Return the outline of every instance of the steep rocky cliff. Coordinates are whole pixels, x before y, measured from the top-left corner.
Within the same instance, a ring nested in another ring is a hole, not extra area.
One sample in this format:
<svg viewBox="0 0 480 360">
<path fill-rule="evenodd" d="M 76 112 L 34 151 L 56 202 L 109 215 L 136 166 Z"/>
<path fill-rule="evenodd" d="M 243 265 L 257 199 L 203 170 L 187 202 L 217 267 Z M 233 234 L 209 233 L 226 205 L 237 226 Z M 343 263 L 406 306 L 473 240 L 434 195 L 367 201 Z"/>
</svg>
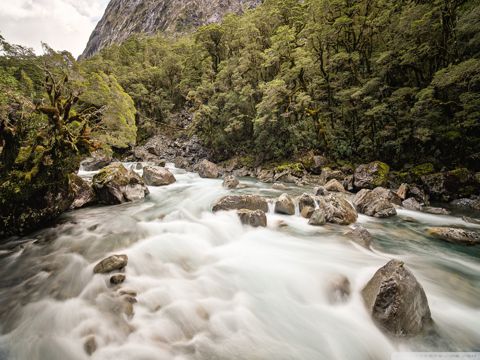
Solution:
<svg viewBox="0 0 480 360">
<path fill-rule="evenodd" d="M 105 47 L 115 43 L 120 43 L 135 33 L 143 33 L 152 34 L 159 31 L 174 33 L 181 33 L 186 32 L 197 26 L 220 21 L 225 14 L 232 13 L 241 13 L 258 5 L 263 0 L 111 0 L 102 18 L 95 28 L 81 57 L 89 57 Z"/>
</svg>

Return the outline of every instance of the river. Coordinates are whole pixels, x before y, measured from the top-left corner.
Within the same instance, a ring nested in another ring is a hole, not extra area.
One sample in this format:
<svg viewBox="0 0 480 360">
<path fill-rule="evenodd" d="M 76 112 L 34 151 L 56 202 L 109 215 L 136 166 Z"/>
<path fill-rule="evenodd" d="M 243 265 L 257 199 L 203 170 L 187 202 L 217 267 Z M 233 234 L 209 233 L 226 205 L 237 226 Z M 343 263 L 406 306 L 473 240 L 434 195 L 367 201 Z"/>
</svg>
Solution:
<svg viewBox="0 0 480 360">
<path fill-rule="evenodd" d="M 170 166 L 178 181 L 166 187 L 150 188 L 151 194 L 143 201 L 115 206 L 86 208 L 65 214 L 56 225 L 0 248 L 0 359 L 25 360 L 171 360 L 251 360 L 388 359 L 396 351 L 423 350 L 480 351 L 480 250 L 476 247 L 463 247 L 428 238 L 425 229 L 433 225 L 458 225 L 478 230 L 480 226 L 465 223 L 460 217 L 433 215 L 400 209 L 394 218 L 380 220 L 360 215 L 358 221 L 374 235 L 373 249 L 368 250 L 350 241 L 344 233 L 349 228 L 330 224 L 322 227 L 311 227 L 301 216 L 283 216 L 269 212 L 267 229 L 242 226 L 235 213 L 222 212 L 213 214 L 210 209 L 216 199 L 230 193 L 252 193 L 274 198 L 282 194 L 269 185 L 250 179 L 241 179 L 246 188 L 239 190 L 224 190 L 221 180 L 202 179 L 197 175 Z M 425 289 L 434 321 L 442 335 L 441 341 L 419 340 L 398 342 L 389 338 L 376 327 L 363 305 L 360 291 L 373 274 L 391 258 L 402 259 Z M 125 272 L 126 282 L 116 287 L 109 284 L 109 276 L 92 273 L 95 263 L 112 254 L 127 254 L 129 259 Z M 338 275 L 347 276 L 351 284 L 351 296 L 344 302 L 331 303 L 327 284 Z M 293 187 L 286 191 L 295 196 L 312 189 Z M 93 347 L 91 356 L 85 350 L 85 342 Z M 93 173 L 80 173 L 88 178 Z"/>
</svg>

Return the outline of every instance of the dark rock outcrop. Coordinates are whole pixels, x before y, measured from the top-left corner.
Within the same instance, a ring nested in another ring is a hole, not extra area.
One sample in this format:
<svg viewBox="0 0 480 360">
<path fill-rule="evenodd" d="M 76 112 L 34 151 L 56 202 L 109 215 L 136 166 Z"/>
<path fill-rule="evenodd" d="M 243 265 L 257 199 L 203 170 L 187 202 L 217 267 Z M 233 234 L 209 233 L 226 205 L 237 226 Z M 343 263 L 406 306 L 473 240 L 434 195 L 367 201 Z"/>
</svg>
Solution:
<svg viewBox="0 0 480 360">
<path fill-rule="evenodd" d="M 94 204 L 96 201 L 96 195 L 94 190 L 91 184 L 77 175 L 71 174 L 69 178 L 70 187 L 72 194 L 73 192 L 74 200 L 70 208 L 72 209 L 76 209 L 88 206 Z"/>
</svg>

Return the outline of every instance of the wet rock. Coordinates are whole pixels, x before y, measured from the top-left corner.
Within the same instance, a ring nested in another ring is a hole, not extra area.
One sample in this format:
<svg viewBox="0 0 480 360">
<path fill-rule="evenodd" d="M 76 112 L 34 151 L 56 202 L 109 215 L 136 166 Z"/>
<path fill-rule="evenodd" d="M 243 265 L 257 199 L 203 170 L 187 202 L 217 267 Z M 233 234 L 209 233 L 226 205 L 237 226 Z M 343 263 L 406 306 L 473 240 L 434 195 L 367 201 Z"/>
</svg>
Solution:
<svg viewBox="0 0 480 360">
<path fill-rule="evenodd" d="M 128 263 L 128 255 L 113 255 L 104 259 L 97 264 L 94 268 L 93 273 L 104 274 L 124 269 Z"/>
<path fill-rule="evenodd" d="M 117 285 L 123 283 L 125 281 L 126 277 L 124 274 L 116 274 L 110 277 L 110 283 L 113 285 Z"/>
<path fill-rule="evenodd" d="M 113 161 L 112 157 L 105 154 L 98 153 L 94 153 L 93 156 L 86 159 L 81 162 L 81 168 L 85 171 L 97 171 L 109 165 Z"/>
<path fill-rule="evenodd" d="M 480 244 L 480 232 L 473 231 L 459 228 L 441 227 L 432 227 L 427 229 L 428 233 L 433 236 L 439 239 L 452 243 L 462 245 L 466 245 L 471 246 Z"/>
<path fill-rule="evenodd" d="M 265 169 L 258 169 L 256 172 L 256 176 L 259 181 L 267 183 L 270 183 L 274 181 L 274 174 L 273 170 Z"/>
<path fill-rule="evenodd" d="M 288 215 L 294 215 L 295 213 L 295 204 L 293 200 L 288 194 L 284 193 L 279 198 L 275 203 L 275 207 L 274 209 L 275 213 L 283 214 Z"/>
<path fill-rule="evenodd" d="M 332 170 L 332 169 L 328 167 L 326 167 L 322 169 L 322 170 L 319 181 L 321 185 L 328 183 L 329 181 L 334 179 L 338 181 L 343 181 L 346 175 L 340 170 Z"/>
<path fill-rule="evenodd" d="M 402 202 L 402 205 L 405 209 L 410 210 L 416 211 L 420 211 L 422 210 L 422 206 L 416 199 L 412 197 L 413 198 L 409 198 Z"/>
<path fill-rule="evenodd" d="M 360 189 L 373 189 L 377 187 L 383 187 L 387 185 L 388 181 L 388 175 L 390 169 L 388 165 L 380 161 L 376 161 L 371 163 L 358 166 L 355 171 L 354 176 L 354 184 L 355 188 Z"/>
<path fill-rule="evenodd" d="M 353 241 L 358 244 L 368 249 L 370 247 L 373 240 L 373 237 L 367 229 L 360 225 L 354 225 L 345 235 L 347 236 Z"/>
<path fill-rule="evenodd" d="M 480 219 L 473 218 L 464 216 L 463 218 L 462 216 L 462 220 L 468 223 L 476 224 L 480 225 Z"/>
<path fill-rule="evenodd" d="M 399 196 L 402 201 L 407 199 L 408 194 L 409 190 L 409 185 L 405 183 L 404 183 L 402 184 L 401 184 L 397 191 L 397 195 Z"/>
<path fill-rule="evenodd" d="M 372 278 L 362 290 L 362 296 L 366 306 L 377 326 L 391 335 L 397 337 L 412 337 L 420 334 L 428 328 L 433 323 L 426 295 L 422 287 L 413 274 L 405 267 L 403 262 L 396 260 L 392 260 L 378 270 Z"/>
<path fill-rule="evenodd" d="M 421 210 L 423 210 L 423 212 L 436 215 L 449 215 L 450 213 L 451 212 L 446 209 L 438 207 L 425 207 Z"/>
<path fill-rule="evenodd" d="M 205 159 L 198 164 L 197 164 L 195 168 L 201 178 L 218 178 L 220 175 L 217 165 Z"/>
<path fill-rule="evenodd" d="M 348 175 L 350 176 L 346 176 L 342 182 L 342 186 L 343 186 L 345 190 L 350 191 L 350 192 L 354 190 L 354 179 L 353 175 Z"/>
<path fill-rule="evenodd" d="M 143 199 L 149 192 L 142 179 L 132 170 L 127 170 L 121 163 L 115 163 L 104 168 L 97 174 L 93 177 L 93 187 L 96 193 L 99 202 L 105 204 L 110 205 Z"/>
<path fill-rule="evenodd" d="M 311 165 L 309 169 L 310 169 L 311 172 L 318 175 L 319 174 L 321 174 L 322 170 L 322 168 L 326 166 L 328 163 L 328 159 L 324 156 L 320 155 L 316 155 L 311 159 L 313 160 Z"/>
<path fill-rule="evenodd" d="M 319 186 L 314 188 L 314 194 L 317 196 L 322 196 L 327 195 L 328 191 L 322 186 Z"/>
<path fill-rule="evenodd" d="M 411 186 L 409 189 L 408 193 L 408 197 L 412 197 L 416 199 L 421 205 L 428 205 L 429 203 L 429 198 L 428 196 L 423 190 L 416 186 Z"/>
<path fill-rule="evenodd" d="M 298 199 L 299 211 L 302 212 L 302 210 L 305 208 L 303 207 L 308 207 L 315 208 L 315 206 L 316 206 L 314 197 L 306 193 L 303 193 Z"/>
<path fill-rule="evenodd" d="M 463 199 L 453 200 L 450 204 L 453 206 L 464 209 L 470 209 L 478 211 L 480 211 L 480 199 L 461 198 Z"/>
<path fill-rule="evenodd" d="M 278 173 L 276 173 L 273 180 L 275 181 L 279 181 L 291 184 L 298 184 L 300 180 L 299 178 L 294 175 L 288 170 Z"/>
<path fill-rule="evenodd" d="M 392 191 L 392 190 L 381 187 L 379 187 L 372 190 L 376 193 L 375 194 L 385 199 L 391 203 L 398 206 L 402 205 L 402 199 L 398 196 L 396 192 Z"/>
<path fill-rule="evenodd" d="M 228 175 L 224 178 L 222 186 L 228 189 L 234 189 L 238 187 L 239 183 L 239 181 L 235 176 L 231 175 Z"/>
<path fill-rule="evenodd" d="M 345 192 L 345 188 L 343 186 L 339 181 L 335 179 L 332 179 L 326 183 L 324 187 L 325 189 L 325 190 L 333 192 Z"/>
<path fill-rule="evenodd" d="M 266 227 L 267 225 L 267 218 L 265 212 L 261 210 L 256 210 L 240 209 L 242 210 L 237 210 L 237 214 L 239 217 L 241 222 L 245 225 L 249 225 L 255 227 Z"/>
<path fill-rule="evenodd" d="M 326 196 L 319 198 L 319 208 L 325 212 L 325 217 L 327 222 L 342 225 L 348 225 L 352 223 L 356 222 L 358 215 L 355 209 L 346 199 L 339 195 L 335 194 L 330 194 Z"/>
<path fill-rule="evenodd" d="M 224 211 L 233 210 L 239 210 L 243 209 L 254 210 L 261 210 L 266 213 L 268 212 L 268 204 L 266 200 L 262 197 L 257 195 L 228 195 L 220 199 L 214 204 L 212 209 L 214 212 L 219 211 L 226 210 Z"/>
<path fill-rule="evenodd" d="M 357 193 L 353 200 L 354 205 L 359 212 L 366 215 L 374 217 L 382 218 L 394 216 L 397 214 L 395 209 L 392 203 L 383 197 L 384 192 L 382 188 L 377 188 L 374 190 L 370 190 L 364 189 Z"/>
<path fill-rule="evenodd" d="M 146 185 L 153 186 L 162 186 L 169 185 L 177 181 L 174 176 L 168 169 L 162 167 L 146 166 L 143 171 L 143 179 Z"/>
<path fill-rule="evenodd" d="M 179 157 L 175 157 L 174 162 L 175 167 L 179 169 L 183 169 L 188 171 L 191 169 L 191 165 L 189 161 L 189 160 L 184 157 L 178 156 Z"/>
<path fill-rule="evenodd" d="M 69 209 L 76 209 L 88 206 L 93 204 L 97 201 L 95 192 L 91 184 L 77 175 L 73 174 L 69 174 L 69 182 L 70 190 L 74 196 L 74 200 Z"/>
<path fill-rule="evenodd" d="M 302 217 L 307 219 L 311 218 L 311 217 L 315 210 L 313 207 L 309 206 L 304 206 L 301 211 L 301 213 L 300 213 Z"/>
<path fill-rule="evenodd" d="M 327 295 L 328 299 L 331 304 L 344 303 L 349 299 L 351 292 L 351 285 L 349 280 L 346 276 L 342 275 L 335 275 L 329 279 L 327 287 Z"/>
<path fill-rule="evenodd" d="M 468 169 L 462 168 L 454 170 L 426 175 L 421 177 L 424 187 L 427 191 L 432 199 L 443 201 L 449 201 L 456 198 L 467 197 L 479 192 L 479 187 L 474 178 L 473 174 Z"/>
<path fill-rule="evenodd" d="M 285 185 L 281 183 L 275 183 L 272 185 L 272 189 L 276 190 L 280 190 L 283 191 L 288 189 L 289 188 Z"/>
<path fill-rule="evenodd" d="M 315 210 L 314 210 L 310 218 L 309 219 L 308 224 L 314 226 L 321 226 L 326 224 L 326 215 L 324 210 L 322 209 L 317 209 Z"/>
<path fill-rule="evenodd" d="M 84 349 L 87 354 L 87 355 L 91 356 L 97 349 L 98 347 L 97 342 L 95 336 L 91 335 L 86 340 L 84 344 Z"/>
</svg>

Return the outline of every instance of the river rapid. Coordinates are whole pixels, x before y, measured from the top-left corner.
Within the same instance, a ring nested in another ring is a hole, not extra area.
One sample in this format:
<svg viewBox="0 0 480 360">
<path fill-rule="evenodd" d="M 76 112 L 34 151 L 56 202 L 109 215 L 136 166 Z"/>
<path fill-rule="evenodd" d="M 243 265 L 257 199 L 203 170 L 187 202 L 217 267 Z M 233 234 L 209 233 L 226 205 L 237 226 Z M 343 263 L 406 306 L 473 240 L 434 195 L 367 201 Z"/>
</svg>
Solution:
<svg viewBox="0 0 480 360">
<path fill-rule="evenodd" d="M 429 226 L 459 226 L 479 230 L 480 226 L 466 223 L 460 217 L 433 215 L 400 209 L 394 218 L 380 220 L 360 215 L 358 221 L 374 235 L 372 251 L 361 247 L 344 236 L 349 227 L 333 225 L 312 228 L 301 216 L 282 216 L 269 211 L 267 228 L 254 228 L 242 225 L 234 212 L 211 213 L 211 205 L 221 196 L 234 193 L 259 194 L 273 199 L 283 193 L 253 179 L 240 179 L 246 188 L 239 190 L 224 190 L 221 180 L 202 179 L 197 175 L 169 166 L 178 182 L 165 187 L 150 187 L 150 195 L 143 201 L 115 206 L 82 209 L 64 214 L 58 224 L 0 248 L 0 360 L 19 360 L 244 360 L 389 359 L 396 351 L 480 351 L 480 250 L 476 247 L 461 247 L 428 237 L 425 230 Z M 403 260 L 425 289 L 432 315 L 441 336 L 435 339 L 425 338 L 399 342 L 389 338 L 376 327 L 364 306 L 360 292 L 376 270 L 393 258 Z M 117 286 L 110 285 L 108 276 L 93 273 L 93 266 L 111 254 L 127 254 L 129 259 L 125 272 L 126 282 Z M 339 275 L 347 276 L 351 284 L 351 295 L 345 302 L 331 303 L 328 284 Z M 310 192 L 309 188 L 291 187 L 287 192 L 292 195 Z M 89 356 L 85 348 L 95 351 Z M 82 172 L 85 177 L 94 175 Z"/>
</svg>

